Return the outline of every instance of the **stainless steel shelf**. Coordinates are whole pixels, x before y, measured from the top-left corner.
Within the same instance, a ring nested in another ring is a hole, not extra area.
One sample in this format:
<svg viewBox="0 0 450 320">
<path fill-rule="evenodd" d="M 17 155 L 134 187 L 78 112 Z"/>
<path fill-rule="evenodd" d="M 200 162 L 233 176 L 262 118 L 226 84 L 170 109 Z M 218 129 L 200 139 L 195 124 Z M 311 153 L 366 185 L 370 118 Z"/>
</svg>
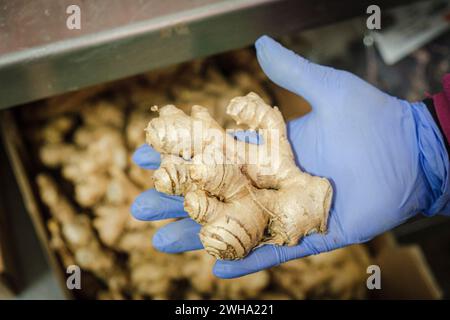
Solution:
<svg viewBox="0 0 450 320">
<path fill-rule="evenodd" d="M 121 78 L 168 65 L 248 45 L 262 34 L 278 35 L 364 14 L 371 1 L 355 0 L 197 0 L 160 1 L 156 0 L 33 0 L 2 0 L 0 4 L 0 109 L 47 97 L 88 86 Z M 66 26 L 66 8 L 71 4 L 77 4 L 81 9 L 81 30 L 69 30 Z M 391 6 L 400 1 L 378 1 L 378 5 Z"/>
</svg>

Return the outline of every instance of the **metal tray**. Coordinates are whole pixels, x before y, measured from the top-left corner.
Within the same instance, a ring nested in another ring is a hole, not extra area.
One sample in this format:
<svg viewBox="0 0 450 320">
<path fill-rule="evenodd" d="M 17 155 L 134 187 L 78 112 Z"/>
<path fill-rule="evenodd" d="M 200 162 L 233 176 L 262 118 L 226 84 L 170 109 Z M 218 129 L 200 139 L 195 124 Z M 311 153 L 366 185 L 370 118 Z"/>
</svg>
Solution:
<svg viewBox="0 0 450 320">
<path fill-rule="evenodd" d="M 144 72 L 160 67 L 249 45 L 262 34 L 279 35 L 297 30 L 301 30 L 364 14 L 371 1 L 363 0 L 188 0 L 167 1 L 149 0 L 94 0 L 90 1 L 74 0 L 3 0 L 0 5 L 0 109 Z M 74 4 L 79 5 L 81 13 L 81 30 L 69 30 L 66 25 L 67 7 Z M 384 8 L 408 2 L 404 0 L 383 0 L 376 3 Z"/>
</svg>

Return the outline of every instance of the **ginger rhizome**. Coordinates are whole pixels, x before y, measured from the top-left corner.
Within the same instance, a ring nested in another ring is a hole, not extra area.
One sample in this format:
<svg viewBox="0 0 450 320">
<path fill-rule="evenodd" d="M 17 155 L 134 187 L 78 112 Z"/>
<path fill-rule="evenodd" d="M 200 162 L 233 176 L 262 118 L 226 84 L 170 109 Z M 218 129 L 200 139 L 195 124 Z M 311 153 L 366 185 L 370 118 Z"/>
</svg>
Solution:
<svg viewBox="0 0 450 320">
<path fill-rule="evenodd" d="M 189 116 L 173 105 L 166 105 L 159 110 L 159 117 L 152 119 L 146 129 L 146 142 L 162 155 L 160 168 L 154 172 L 155 187 L 158 191 L 170 194 L 185 196 L 184 207 L 191 217 L 203 226 L 199 236 L 207 252 L 219 259 L 238 259 L 244 257 L 254 248 L 263 244 L 296 245 L 301 237 L 314 232 L 325 232 L 332 195 L 332 187 L 327 179 L 310 175 L 300 170 L 295 163 L 293 153 L 287 137 L 286 126 L 281 113 L 277 107 L 273 108 L 267 104 L 256 94 L 252 92 L 245 96 L 232 98 L 225 111 L 238 124 L 246 125 L 252 130 L 256 130 L 263 140 L 263 144 L 252 144 L 234 139 L 211 117 L 206 108 L 194 104 Z M 258 161 L 249 161 L 253 156 Z"/>
</svg>

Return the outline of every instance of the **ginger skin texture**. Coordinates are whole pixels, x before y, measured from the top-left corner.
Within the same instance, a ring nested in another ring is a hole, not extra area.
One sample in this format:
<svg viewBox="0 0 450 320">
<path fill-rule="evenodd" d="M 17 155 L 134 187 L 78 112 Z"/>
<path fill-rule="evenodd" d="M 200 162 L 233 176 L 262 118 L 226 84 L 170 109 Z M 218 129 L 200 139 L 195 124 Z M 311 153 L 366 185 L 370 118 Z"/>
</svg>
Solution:
<svg viewBox="0 0 450 320">
<path fill-rule="evenodd" d="M 161 166 L 154 174 L 154 183 L 157 190 L 168 194 L 185 196 L 184 207 L 192 219 L 201 224 L 202 228 L 199 235 L 206 251 L 218 259 L 239 259 L 244 257 L 254 248 L 263 244 L 296 245 L 302 237 L 314 232 L 325 232 L 332 195 L 332 187 L 327 179 L 310 175 L 300 170 L 295 163 L 293 153 L 287 137 L 286 126 L 281 113 L 277 107 L 273 108 L 267 104 L 256 94 L 252 92 L 245 96 L 232 98 L 225 111 L 237 123 L 257 131 L 264 143 L 258 145 L 236 140 L 229 134 L 211 117 L 206 108 L 194 104 L 190 117 L 173 105 L 164 106 L 159 111 L 159 117 L 152 119 L 146 129 L 146 142 L 161 154 Z M 250 155 L 258 155 L 257 162 L 248 161 Z"/>
</svg>

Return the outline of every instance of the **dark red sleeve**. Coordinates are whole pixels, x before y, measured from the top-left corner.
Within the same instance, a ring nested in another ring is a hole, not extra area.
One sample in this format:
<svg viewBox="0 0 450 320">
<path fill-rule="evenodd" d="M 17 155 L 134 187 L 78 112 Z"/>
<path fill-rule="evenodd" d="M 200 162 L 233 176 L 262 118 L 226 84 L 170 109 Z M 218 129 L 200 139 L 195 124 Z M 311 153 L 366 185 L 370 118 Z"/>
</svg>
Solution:
<svg viewBox="0 0 450 320">
<path fill-rule="evenodd" d="M 431 112 L 437 119 L 438 124 L 446 140 L 447 146 L 450 141 L 450 74 L 445 74 L 442 80 L 442 92 L 433 95 L 429 95 L 429 97 L 432 101 L 432 106 L 427 104 Z"/>
</svg>

